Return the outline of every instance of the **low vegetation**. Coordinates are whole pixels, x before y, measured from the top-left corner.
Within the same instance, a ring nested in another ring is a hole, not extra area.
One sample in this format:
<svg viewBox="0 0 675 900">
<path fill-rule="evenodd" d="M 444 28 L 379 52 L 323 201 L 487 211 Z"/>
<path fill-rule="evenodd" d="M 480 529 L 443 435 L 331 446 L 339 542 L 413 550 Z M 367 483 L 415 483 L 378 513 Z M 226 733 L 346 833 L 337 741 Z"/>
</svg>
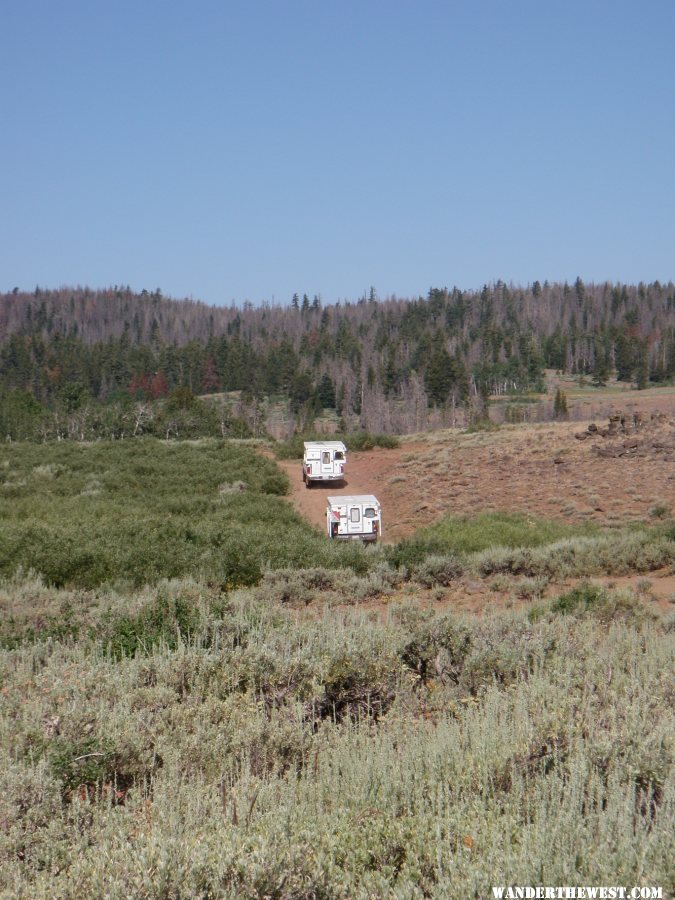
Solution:
<svg viewBox="0 0 675 900">
<path fill-rule="evenodd" d="M 45 445 L 11 444 L 0 450 L 0 494 L 5 501 L 0 508 L 0 574 L 11 574 L 19 568 L 39 572 L 50 584 L 92 587 L 109 582 L 138 585 L 190 574 L 230 587 L 258 582 L 265 567 L 303 566 L 309 558 L 326 567 L 364 566 L 362 547 L 336 547 L 324 541 L 282 498 L 289 486 L 285 474 L 249 446 L 217 440 L 176 443 L 148 439 L 131 442 L 104 442 L 84 446 L 67 442 Z"/>
<path fill-rule="evenodd" d="M 294 514 L 284 497 L 285 476 L 251 447 L 213 440 L 178 444 L 147 439 L 131 442 L 5 446 L 0 452 L 1 504 L 0 651 L 0 896 L 278 897 L 489 896 L 491 884 L 650 884 L 673 892 L 673 627 L 633 592 L 610 590 L 583 579 L 597 572 L 638 572 L 675 562 L 674 526 L 604 531 L 499 515 L 444 520 L 396 547 L 334 546 Z M 511 587 L 523 602 L 521 610 L 487 610 L 480 619 L 421 607 L 416 598 L 468 578 Z M 571 574 L 581 581 L 551 594 L 550 584 Z"/>
<path fill-rule="evenodd" d="M 400 442 L 396 436 L 388 434 L 373 434 L 363 431 L 358 431 L 347 434 L 334 434 L 330 435 L 309 433 L 299 434 L 288 440 L 275 443 L 274 452 L 277 459 L 303 459 L 304 441 L 319 440 L 342 440 L 349 451 L 368 451 L 376 447 L 387 448 L 394 448 L 399 446 Z"/>
<path fill-rule="evenodd" d="M 565 538 L 599 534 L 599 529 L 592 524 L 568 525 L 550 520 L 544 520 L 520 514 L 498 513 L 480 513 L 474 516 L 447 516 L 432 525 L 417 530 L 413 538 L 402 541 L 391 554 L 392 560 L 397 563 L 420 562 L 430 554 L 441 554 L 450 551 L 457 554 L 472 554 L 494 547 L 515 549 L 537 547 Z"/>
<path fill-rule="evenodd" d="M 0 656 L 2 715 L 0 738 L 0 890 L 12 896 L 378 896 L 488 896 L 491 884 L 584 881 L 658 884 L 670 890 L 674 786 L 672 781 L 673 635 L 634 598 L 584 589 L 526 612 L 468 620 L 394 604 L 385 624 L 355 612 L 329 611 L 317 622 L 285 613 L 283 603 L 245 588 L 227 594 L 186 578 L 131 593 L 48 589 L 37 579 L 14 579 L 1 586 L 2 604 L 14 604 L 14 632 Z"/>
</svg>

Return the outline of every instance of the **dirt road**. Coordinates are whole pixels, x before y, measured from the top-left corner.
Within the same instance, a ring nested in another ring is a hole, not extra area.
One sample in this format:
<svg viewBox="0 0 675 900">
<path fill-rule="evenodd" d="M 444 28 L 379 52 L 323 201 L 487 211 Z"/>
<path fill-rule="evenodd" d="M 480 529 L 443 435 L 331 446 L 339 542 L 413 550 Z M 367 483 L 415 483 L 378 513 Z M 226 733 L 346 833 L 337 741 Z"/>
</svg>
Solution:
<svg viewBox="0 0 675 900">
<path fill-rule="evenodd" d="M 630 443 L 628 452 L 621 451 L 622 438 L 594 437 L 581 441 L 574 436 L 585 426 L 575 423 L 504 427 L 494 432 L 470 434 L 453 430 L 405 439 L 399 448 L 348 453 L 346 485 L 304 487 L 300 460 L 279 462 L 291 479 L 290 503 L 323 534 L 325 527 L 326 497 L 333 494 L 376 494 L 382 505 L 385 543 L 394 543 L 446 515 L 472 515 L 484 511 L 516 512 L 575 523 L 590 521 L 606 527 L 635 522 L 654 523 L 675 514 L 675 412 L 670 407 L 663 418 L 649 421 Z M 653 573 L 652 593 L 666 609 L 675 600 L 675 574 L 672 570 Z M 644 575 L 602 580 L 625 588 L 646 581 Z M 480 594 L 453 598 L 455 602 L 476 610 Z M 603 456 L 604 450 L 619 446 L 618 455 Z"/>
<path fill-rule="evenodd" d="M 396 490 L 397 481 L 390 483 L 399 469 L 404 457 L 408 457 L 420 450 L 422 446 L 408 443 L 404 447 L 393 449 L 377 449 L 367 452 L 349 452 L 348 457 L 346 483 L 337 485 L 315 485 L 307 489 L 302 480 L 302 465 L 300 460 L 280 461 L 279 465 L 285 470 L 291 481 L 291 502 L 301 514 L 323 532 L 325 528 L 326 496 L 338 494 L 374 494 L 382 504 L 384 525 L 383 542 L 393 543 L 410 534 L 417 527 L 412 504 L 402 501 L 401 492 Z"/>
<path fill-rule="evenodd" d="M 395 542 L 445 515 L 472 515 L 485 511 L 517 512 L 570 522 L 593 521 L 605 526 L 665 519 L 675 514 L 675 415 L 672 410 L 658 419 L 648 419 L 641 430 L 632 435 L 602 438 L 599 433 L 582 442 L 574 436 L 585 428 L 577 422 L 504 427 L 494 432 L 468 434 L 457 430 L 433 433 L 402 442 L 400 448 L 348 453 L 347 485 L 304 487 L 300 459 L 280 463 L 291 479 L 291 501 L 299 512 L 323 532 L 325 525 L 326 496 L 333 494 L 375 494 L 383 506 L 384 542 Z"/>
</svg>

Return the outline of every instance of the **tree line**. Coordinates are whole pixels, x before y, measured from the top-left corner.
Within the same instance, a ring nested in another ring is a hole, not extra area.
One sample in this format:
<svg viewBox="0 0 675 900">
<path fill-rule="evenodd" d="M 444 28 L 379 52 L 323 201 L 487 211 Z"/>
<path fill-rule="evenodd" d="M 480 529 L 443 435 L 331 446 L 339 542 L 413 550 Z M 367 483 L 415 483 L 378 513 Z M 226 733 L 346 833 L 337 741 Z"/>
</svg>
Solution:
<svg viewBox="0 0 675 900">
<path fill-rule="evenodd" d="M 69 414 L 98 405 L 158 402 L 158 408 L 169 408 L 180 389 L 194 396 L 239 391 L 250 404 L 267 397 L 286 399 L 297 422 L 311 419 L 321 408 L 332 407 L 346 423 L 380 431 L 403 431 L 425 426 L 430 411 L 484 406 L 491 396 L 542 390 L 544 367 L 585 377 L 603 385 L 612 374 L 641 388 L 675 377 L 675 288 L 674 284 L 586 284 L 579 277 L 572 285 L 536 281 L 524 289 L 498 281 L 475 291 L 432 287 L 425 297 L 379 299 L 374 289 L 356 301 L 323 306 L 319 295 L 295 294 L 287 306 L 212 307 L 195 301 L 164 298 L 160 291 L 135 293 L 119 286 L 103 291 L 81 288 L 25 293 L 15 290 L 0 296 L 0 402 L 29 410 L 32 405 Z"/>
</svg>

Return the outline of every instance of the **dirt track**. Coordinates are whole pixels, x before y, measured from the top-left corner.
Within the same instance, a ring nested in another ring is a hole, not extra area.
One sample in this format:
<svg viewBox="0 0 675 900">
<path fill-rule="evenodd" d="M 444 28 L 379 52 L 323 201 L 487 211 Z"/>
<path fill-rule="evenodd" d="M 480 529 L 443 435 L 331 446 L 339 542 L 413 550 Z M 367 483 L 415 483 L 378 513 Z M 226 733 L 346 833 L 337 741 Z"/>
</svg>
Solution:
<svg viewBox="0 0 675 900">
<path fill-rule="evenodd" d="M 283 461 L 279 463 L 291 480 L 291 500 L 298 511 L 323 532 L 325 528 L 326 497 L 335 494 L 375 494 L 383 506 L 384 530 L 384 542 L 396 542 L 416 529 L 413 511 L 406 495 L 395 489 L 396 485 L 389 485 L 389 481 L 400 468 L 405 457 L 422 449 L 422 445 L 406 444 L 402 447 L 388 450 L 377 448 L 369 452 L 353 452 L 348 454 L 346 483 L 337 485 L 315 485 L 307 489 L 302 480 L 302 466 L 299 460 Z"/>
<path fill-rule="evenodd" d="M 602 435 L 602 421 L 596 434 L 584 434 L 588 423 L 561 423 L 504 427 L 492 432 L 465 433 L 458 430 L 436 432 L 403 442 L 400 448 L 348 454 L 347 484 L 339 487 L 329 485 L 304 488 L 299 459 L 280 463 L 291 479 L 293 505 L 310 521 L 323 531 L 327 495 L 338 493 L 374 493 L 382 503 L 385 541 L 395 542 L 447 514 L 470 515 L 485 511 L 513 511 L 575 523 L 588 520 L 607 526 L 636 522 L 651 522 L 675 514 L 675 410 L 671 410 L 628 434 Z"/>
<path fill-rule="evenodd" d="M 343 493 L 375 493 L 383 506 L 384 542 L 393 543 L 447 514 L 470 515 L 485 511 L 510 511 L 575 523 L 592 520 L 603 526 L 620 526 L 629 522 L 653 522 L 675 515 L 675 410 L 671 404 L 660 407 L 658 417 L 648 419 L 640 430 L 630 435 L 587 435 L 583 441 L 576 436 L 586 431 L 588 423 L 571 422 L 504 427 L 492 432 L 465 433 L 455 429 L 404 439 L 400 448 L 348 454 L 346 485 L 304 487 L 300 460 L 280 462 L 292 482 L 290 501 L 301 514 L 323 533 L 327 495 Z M 489 600 L 483 584 L 448 593 L 454 603 L 476 610 Z M 666 609 L 675 596 L 675 573 L 663 571 L 654 574 L 653 593 Z M 601 581 L 619 586 L 636 585 L 645 576 Z"/>
</svg>

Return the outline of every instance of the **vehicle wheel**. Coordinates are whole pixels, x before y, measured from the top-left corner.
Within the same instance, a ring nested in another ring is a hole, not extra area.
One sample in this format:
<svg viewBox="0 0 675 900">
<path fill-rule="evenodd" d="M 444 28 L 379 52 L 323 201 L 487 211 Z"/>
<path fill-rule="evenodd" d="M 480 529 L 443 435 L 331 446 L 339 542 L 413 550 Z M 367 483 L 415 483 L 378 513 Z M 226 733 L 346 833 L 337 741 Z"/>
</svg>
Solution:
<svg viewBox="0 0 675 900">
<path fill-rule="evenodd" d="M 306 488 L 309 489 L 311 488 L 311 480 L 307 478 L 305 481 Z"/>
</svg>

